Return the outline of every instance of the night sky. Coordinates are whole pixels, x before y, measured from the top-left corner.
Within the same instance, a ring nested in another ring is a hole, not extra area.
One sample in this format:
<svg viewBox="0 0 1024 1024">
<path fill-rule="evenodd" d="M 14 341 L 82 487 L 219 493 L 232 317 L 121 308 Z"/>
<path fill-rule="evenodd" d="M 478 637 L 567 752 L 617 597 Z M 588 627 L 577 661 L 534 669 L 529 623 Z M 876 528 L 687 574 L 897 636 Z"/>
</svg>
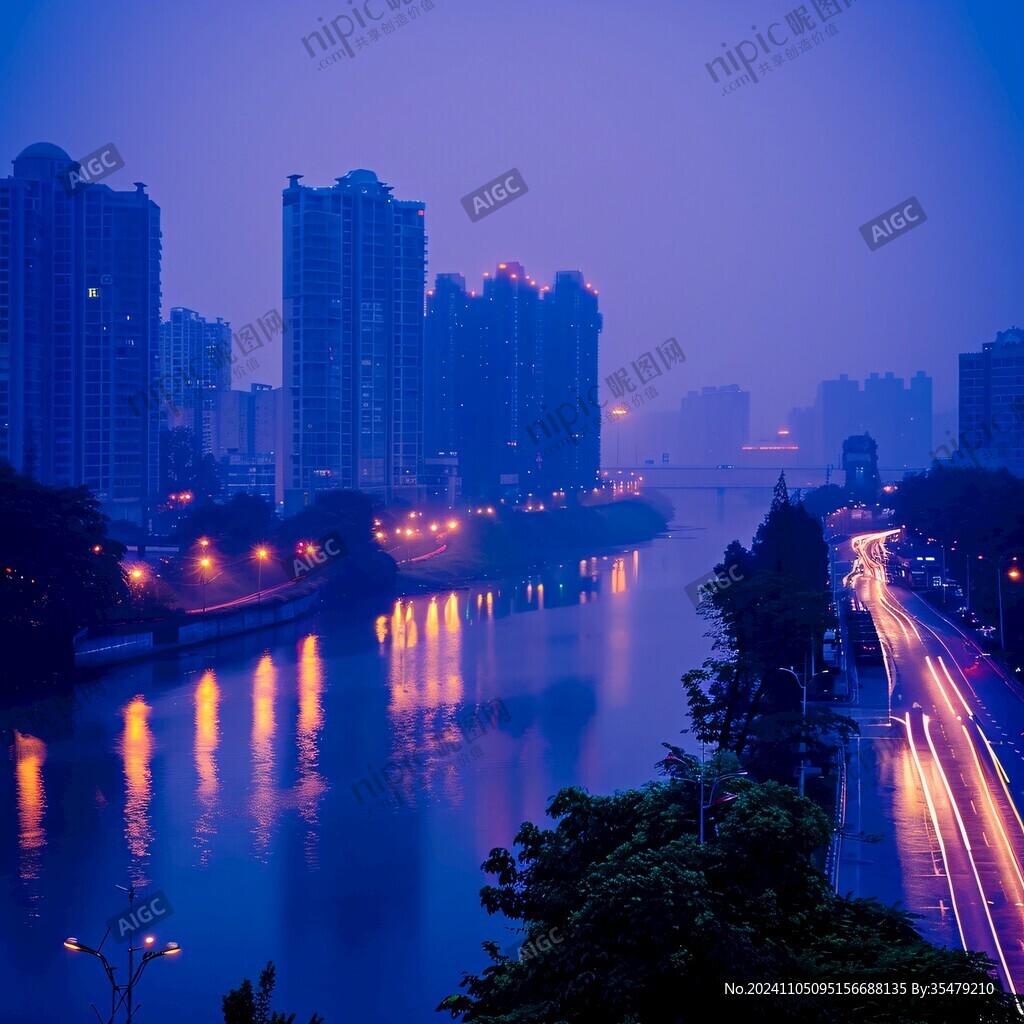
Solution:
<svg viewBox="0 0 1024 1024">
<path fill-rule="evenodd" d="M 1019 72 L 1024 10 L 1017 0 L 858 0 L 830 21 L 839 31 L 753 83 L 723 96 L 704 64 L 777 21 L 776 38 L 799 42 L 785 20 L 795 0 L 650 2 L 439 0 L 406 24 L 322 71 L 300 39 L 348 9 L 348 0 L 80 4 L 4 2 L 0 18 L 0 158 L 6 163 L 31 142 L 51 141 L 78 158 L 112 140 L 127 164 L 107 181 L 122 190 L 141 180 L 162 210 L 164 311 L 181 304 L 240 325 L 281 302 L 281 191 L 292 172 L 322 186 L 355 167 L 373 168 L 403 198 L 427 202 L 429 283 L 437 272 L 459 271 L 474 288 L 498 261 L 518 259 L 541 284 L 561 269 L 580 269 L 599 291 L 603 313 L 602 374 L 610 372 L 671 335 L 681 340 L 689 361 L 659 388 L 666 411 L 689 388 L 734 382 L 753 391 L 753 433 L 781 427 L 791 406 L 809 404 L 822 377 L 890 370 L 906 377 L 921 368 L 934 376 L 937 414 L 956 405 L 956 356 L 1024 320 L 1021 165 L 1024 82 Z M 911 195 L 919 198 L 928 222 L 872 253 L 858 227 Z M 459 198 L 515 166 L 529 186 L 529 194 L 473 224 Z M 264 357 L 258 379 L 280 383 L 279 351 Z M 385 0 L 370 0 L 372 10 L 394 17 Z"/>
</svg>

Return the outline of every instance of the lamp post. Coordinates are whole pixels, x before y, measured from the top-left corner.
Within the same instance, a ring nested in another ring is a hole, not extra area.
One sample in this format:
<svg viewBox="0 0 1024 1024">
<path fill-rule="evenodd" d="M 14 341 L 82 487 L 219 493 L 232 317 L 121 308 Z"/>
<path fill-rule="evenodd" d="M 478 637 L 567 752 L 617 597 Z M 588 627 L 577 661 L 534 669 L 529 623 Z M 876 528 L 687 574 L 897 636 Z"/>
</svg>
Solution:
<svg viewBox="0 0 1024 1024">
<path fill-rule="evenodd" d="M 706 805 L 703 798 L 705 781 L 702 774 L 701 782 L 699 832 L 699 844 L 703 846 L 704 840 L 704 833 L 705 811 L 713 805 L 714 801 L 714 792 L 719 782 L 732 778 L 745 776 L 749 773 L 746 770 L 724 774 L 715 778 L 712 784 L 708 800 Z"/>
<path fill-rule="evenodd" d="M 202 573 L 203 595 L 203 612 L 205 613 L 207 605 L 207 585 L 208 573 L 211 563 L 210 557 L 204 557 L 199 560 Z"/>
<path fill-rule="evenodd" d="M 801 682 L 799 677 L 793 668 L 780 667 L 778 671 L 790 673 L 802 691 L 802 733 L 805 733 L 806 725 L 807 685 Z M 801 760 L 800 773 L 799 794 L 803 797 L 805 789 L 805 778 L 806 758 L 805 760 L 806 746 L 805 741 L 802 734 L 801 741 Z"/>
<path fill-rule="evenodd" d="M 1005 652 L 1004 629 L 1004 621 L 1002 591 L 1002 570 L 1007 561 L 1017 562 L 1017 556 L 1005 556 L 998 564 L 997 575 L 998 605 L 999 607 L 999 626 L 1000 650 Z M 1015 581 L 1021 578 L 1021 571 L 1015 566 L 1006 574 Z"/>
<path fill-rule="evenodd" d="M 258 571 L 258 607 L 261 603 L 262 583 L 261 581 L 262 565 L 269 553 L 266 547 L 261 546 L 256 552 Z"/>
<path fill-rule="evenodd" d="M 181 948 L 176 942 L 169 942 L 160 950 L 150 949 L 156 940 L 152 935 L 146 936 L 141 946 L 132 946 L 129 938 L 127 982 L 119 985 L 114 974 L 116 968 L 112 967 L 102 952 L 103 945 L 110 932 L 109 924 L 98 947 L 92 948 L 75 937 L 68 937 L 63 944 L 69 950 L 90 954 L 100 960 L 111 987 L 111 1010 L 105 1024 L 114 1024 L 115 1018 L 122 1005 L 126 1008 L 126 1023 L 131 1024 L 135 1009 L 142 1008 L 133 1006 L 134 989 L 148 963 L 159 957 L 181 953 Z M 130 886 L 127 890 L 129 901 L 129 915 L 131 918 L 135 892 L 134 887 Z M 134 953 L 142 950 L 143 954 L 137 970 L 134 966 Z M 102 1024 L 103 1020 L 94 1004 L 90 1004 Z"/>
<path fill-rule="evenodd" d="M 725 773 L 714 778 L 707 803 L 704 798 L 706 780 L 704 770 L 705 763 L 702 759 L 699 783 L 699 829 L 698 836 L 699 844 L 703 846 L 705 831 L 705 811 L 714 805 L 714 792 L 719 782 L 736 777 L 747 776 L 748 772 L 744 770 L 740 771 Z M 668 761 L 675 761 L 686 766 L 685 762 L 672 753 L 663 760 Z M 699 781 L 690 779 L 686 781 Z"/>
</svg>

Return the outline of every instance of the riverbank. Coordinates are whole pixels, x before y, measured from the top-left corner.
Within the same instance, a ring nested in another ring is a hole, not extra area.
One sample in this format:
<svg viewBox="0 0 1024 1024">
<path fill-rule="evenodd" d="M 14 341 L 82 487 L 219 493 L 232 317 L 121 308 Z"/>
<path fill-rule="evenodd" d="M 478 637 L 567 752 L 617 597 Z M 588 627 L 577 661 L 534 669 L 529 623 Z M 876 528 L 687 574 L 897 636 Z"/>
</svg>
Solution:
<svg viewBox="0 0 1024 1024">
<path fill-rule="evenodd" d="M 645 498 L 629 498 L 598 506 L 580 506 L 531 512 L 514 510 L 495 518 L 468 522 L 465 529 L 450 537 L 444 552 L 433 557 L 401 564 L 398 578 L 399 594 L 404 595 L 469 586 L 476 582 L 535 571 L 604 550 L 650 541 L 667 530 L 672 507 L 664 508 L 667 503 Z"/>
<path fill-rule="evenodd" d="M 101 668 L 266 629 L 303 617 L 328 602 L 345 604 L 374 589 L 390 598 L 467 586 L 480 581 L 537 570 L 600 551 L 651 540 L 665 530 L 671 513 L 664 510 L 665 502 L 631 498 L 597 506 L 530 511 L 510 510 L 494 517 L 470 521 L 434 556 L 405 563 L 396 576 L 389 558 L 387 571 L 379 563 L 385 556 L 379 551 L 370 558 L 351 556 L 282 591 L 238 603 L 235 607 L 171 615 L 157 620 L 132 622 L 92 629 L 74 640 L 74 668 L 83 670 Z"/>
</svg>

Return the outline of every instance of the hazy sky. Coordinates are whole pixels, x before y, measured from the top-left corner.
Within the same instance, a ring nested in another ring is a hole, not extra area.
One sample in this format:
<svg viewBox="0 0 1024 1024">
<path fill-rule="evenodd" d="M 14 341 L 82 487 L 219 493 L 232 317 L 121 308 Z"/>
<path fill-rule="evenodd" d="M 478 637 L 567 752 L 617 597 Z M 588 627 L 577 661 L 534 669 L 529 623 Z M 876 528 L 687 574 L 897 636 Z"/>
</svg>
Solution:
<svg viewBox="0 0 1024 1024">
<path fill-rule="evenodd" d="M 689 361 L 663 382 L 659 407 L 669 409 L 688 388 L 735 382 L 752 391 L 755 433 L 781 426 L 790 406 L 811 404 L 818 379 L 888 370 L 906 376 L 922 368 L 936 378 L 936 413 L 956 404 L 956 355 L 1024 321 L 1021 166 L 1024 83 L 1019 71 L 1024 9 L 1018 0 L 857 0 L 830 21 L 839 31 L 791 60 L 784 53 L 799 39 L 786 22 L 795 0 L 516 0 L 439 0 L 402 26 L 322 71 L 300 39 L 349 9 L 349 0 L 177 0 L 169 5 L 107 0 L 100 4 L 4 0 L 0 14 L 0 160 L 6 163 L 33 141 L 51 141 L 78 158 L 113 140 L 127 165 L 108 180 L 117 189 L 142 180 L 162 210 L 164 311 L 181 304 L 240 325 L 280 302 L 281 191 L 292 172 L 322 185 L 356 167 L 371 168 L 403 198 L 426 201 L 429 274 L 459 270 L 473 286 L 499 261 L 516 259 L 546 284 L 557 270 L 579 268 L 598 289 L 605 318 L 601 372 L 606 375 L 672 334 L 681 340 Z M 704 63 L 774 24 L 784 65 L 727 95 L 712 82 Z M 858 231 L 860 225 L 912 195 L 919 199 L 928 221 L 872 253 Z M 473 224 L 459 198 L 515 166 L 529 185 L 529 194 Z M 266 355 L 255 378 L 280 383 L 280 352 Z M 370 11 L 395 18 L 387 0 L 370 0 Z"/>
</svg>

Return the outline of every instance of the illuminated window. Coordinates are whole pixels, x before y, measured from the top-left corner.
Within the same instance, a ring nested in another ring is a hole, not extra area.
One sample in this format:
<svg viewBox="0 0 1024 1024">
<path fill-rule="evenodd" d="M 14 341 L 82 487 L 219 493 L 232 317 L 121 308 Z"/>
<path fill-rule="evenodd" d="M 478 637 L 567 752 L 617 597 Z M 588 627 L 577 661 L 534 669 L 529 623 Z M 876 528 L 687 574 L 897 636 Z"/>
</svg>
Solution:
<svg viewBox="0 0 1024 1024">
<path fill-rule="evenodd" d="M 88 298 L 97 298 L 99 293 L 98 288 L 88 288 Z"/>
</svg>

